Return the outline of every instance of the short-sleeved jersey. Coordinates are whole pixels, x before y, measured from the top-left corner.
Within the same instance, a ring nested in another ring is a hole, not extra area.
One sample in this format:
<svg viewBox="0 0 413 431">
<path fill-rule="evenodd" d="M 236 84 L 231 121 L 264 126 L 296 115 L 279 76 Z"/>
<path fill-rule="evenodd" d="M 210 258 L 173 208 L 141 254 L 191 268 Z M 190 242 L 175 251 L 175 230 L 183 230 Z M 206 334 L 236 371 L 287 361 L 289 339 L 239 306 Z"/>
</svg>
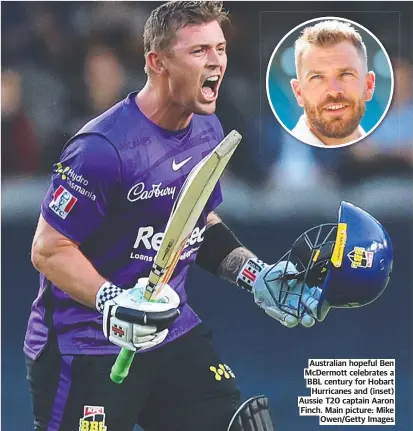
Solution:
<svg viewBox="0 0 413 431">
<path fill-rule="evenodd" d="M 139 278 L 148 276 L 174 203 L 187 176 L 193 167 L 216 147 L 223 137 L 222 127 L 215 115 L 203 116 L 194 114 L 188 127 L 176 132 L 162 129 L 143 115 L 136 103 L 136 92 L 87 124 L 69 141 L 53 171 L 50 185 L 41 206 L 41 214 L 48 223 L 65 236 L 78 243 L 81 251 L 101 275 L 121 288 L 132 288 Z M 56 335 L 61 354 L 109 354 L 118 352 L 119 348 L 108 341 L 102 333 L 102 315 L 95 310 L 79 303 L 40 274 L 40 288 L 31 310 L 24 346 L 25 354 L 34 359 L 39 355 L 51 333 Z M 195 260 L 203 239 L 207 216 L 222 200 L 219 183 L 215 188 L 183 251 L 181 258 L 169 283 L 181 298 L 180 315 L 171 328 L 165 343 L 173 340 L 187 332 L 201 321 L 187 303 L 185 281 L 189 267 Z"/>
</svg>

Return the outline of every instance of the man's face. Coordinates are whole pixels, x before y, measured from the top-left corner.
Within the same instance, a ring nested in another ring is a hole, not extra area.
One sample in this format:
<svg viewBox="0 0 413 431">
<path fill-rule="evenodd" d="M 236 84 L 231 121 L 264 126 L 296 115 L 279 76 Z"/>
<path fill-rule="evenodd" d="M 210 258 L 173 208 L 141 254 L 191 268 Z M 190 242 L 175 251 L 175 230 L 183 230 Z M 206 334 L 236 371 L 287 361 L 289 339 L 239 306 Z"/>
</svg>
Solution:
<svg viewBox="0 0 413 431">
<path fill-rule="evenodd" d="M 325 47 L 310 46 L 303 51 L 298 72 L 298 79 L 291 82 L 298 104 L 303 107 L 311 128 L 319 135 L 329 138 L 344 138 L 352 134 L 357 128 L 364 114 L 366 101 L 371 100 L 374 90 L 374 73 L 366 71 L 365 62 L 351 42 L 344 41 L 334 45 Z"/>
<path fill-rule="evenodd" d="M 169 91 L 169 95 L 173 102 L 183 107 L 186 111 L 206 115 L 212 114 L 216 108 L 216 100 L 218 96 L 218 91 L 225 72 L 227 63 L 226 42 L 221 28 L 217 20 L 206 24 L 186 26 L 177 31 L 176 39 L 170 49 L 170 55 L 164 56 L 162 60 L 167 72 Z"/>
</svg>

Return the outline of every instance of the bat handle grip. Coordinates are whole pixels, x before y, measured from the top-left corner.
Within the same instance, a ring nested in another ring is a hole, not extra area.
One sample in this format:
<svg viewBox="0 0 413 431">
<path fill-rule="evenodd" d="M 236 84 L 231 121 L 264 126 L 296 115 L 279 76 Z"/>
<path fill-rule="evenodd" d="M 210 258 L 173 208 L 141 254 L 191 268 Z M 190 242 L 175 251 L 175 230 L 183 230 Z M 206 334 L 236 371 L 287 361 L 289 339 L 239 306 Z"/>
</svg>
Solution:
<svg viewBox="0 0 413 431">
<path fill-rule="evenodd" d="M 121 384 L 127 376 L 135 354 L 135 352 L 129 350 L 124 348 L 122 348 L 120 353 L 119 353 L 115 362 L 111 370 L 110 377 L 113 382 L 117 384 Z"/>
</svg>

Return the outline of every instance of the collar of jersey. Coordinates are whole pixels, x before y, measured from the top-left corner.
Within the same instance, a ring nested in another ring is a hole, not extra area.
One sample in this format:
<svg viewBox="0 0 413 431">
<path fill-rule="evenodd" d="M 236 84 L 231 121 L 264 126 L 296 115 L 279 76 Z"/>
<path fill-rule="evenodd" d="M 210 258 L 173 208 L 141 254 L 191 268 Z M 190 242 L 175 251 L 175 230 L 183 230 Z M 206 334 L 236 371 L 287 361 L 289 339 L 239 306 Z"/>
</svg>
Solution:
<svg viewBox="0 0 413 431">
<path fill-rule="evenodd" d="M 127 96 L 124 102 L 126 106 L 132 107 L 151 124 L 153 128 L 157 129 L 164 137 L 168 137 L 173 139 L 170 140 L 171 144 L 181 147 L 185 144 L 187 140 L 186 138 L 191 135 L 195 113 L 192 117 L 190 122 L 188 126 L 182 129 L 178 130 L 169 130 L 161 127 L 149 119 L 144 115 L 135 101 L 135 98 L 139 91 L 134 91 Z"/>
</svg>

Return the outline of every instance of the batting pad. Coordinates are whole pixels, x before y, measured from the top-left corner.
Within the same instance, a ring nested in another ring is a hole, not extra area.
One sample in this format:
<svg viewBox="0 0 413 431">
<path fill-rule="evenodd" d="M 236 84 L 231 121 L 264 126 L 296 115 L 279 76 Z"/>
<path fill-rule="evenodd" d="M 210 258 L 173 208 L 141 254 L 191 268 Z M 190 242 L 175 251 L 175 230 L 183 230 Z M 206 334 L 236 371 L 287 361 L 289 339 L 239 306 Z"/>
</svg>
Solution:
<svg viewBox="0 0 413 431">
<path fill-rule="evenodd" d="M 268 405 L 268 400 L 265 396 L 261 395 L 260 396 L 256 396 L 249 399 L 243 403 L 234 415 L 230 423 L 227 431 L 274 431 Z"/>
</svg>

